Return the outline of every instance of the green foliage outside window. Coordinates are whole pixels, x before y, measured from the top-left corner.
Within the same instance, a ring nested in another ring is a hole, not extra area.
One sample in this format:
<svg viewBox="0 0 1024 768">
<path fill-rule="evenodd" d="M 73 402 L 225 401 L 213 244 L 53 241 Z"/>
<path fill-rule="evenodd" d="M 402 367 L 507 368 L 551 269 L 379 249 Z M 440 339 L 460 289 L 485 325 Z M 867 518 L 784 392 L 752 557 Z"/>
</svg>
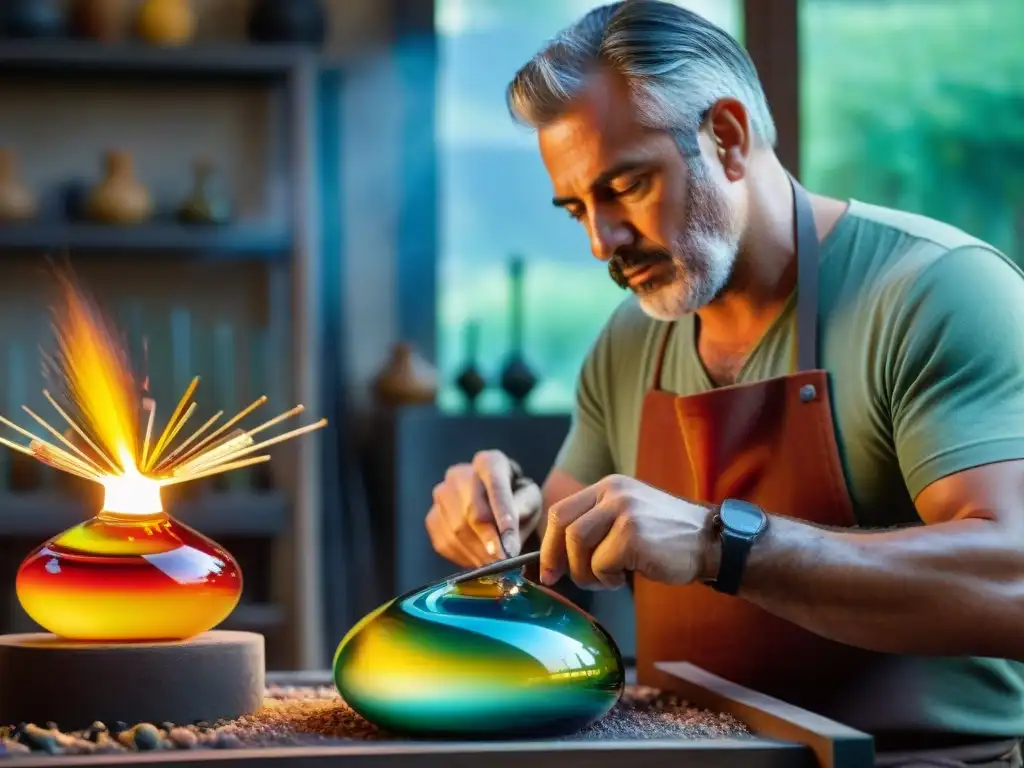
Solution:
<svg viewBox="0 0 1024 768">
<path fill-rule="evenodd" d="M 1024 258 L 1024 3 L 1019 0 L 803 0 L 801 7 L 801 176 L 805 184 L 816 191 L 921 213 L 957 226 L 995 245 L 1019 262 Z"/>
</svg>

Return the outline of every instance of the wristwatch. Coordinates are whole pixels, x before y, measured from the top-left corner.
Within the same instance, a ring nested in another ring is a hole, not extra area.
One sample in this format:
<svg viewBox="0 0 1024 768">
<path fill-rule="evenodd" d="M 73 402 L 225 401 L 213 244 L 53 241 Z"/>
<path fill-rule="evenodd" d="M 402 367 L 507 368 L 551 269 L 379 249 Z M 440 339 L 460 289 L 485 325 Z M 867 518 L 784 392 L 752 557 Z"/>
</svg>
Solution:
<svg viewBox="0 0 1024 768">
<path fill-rule="evenodd" d="M 709 584 L 714 590 L 733 596 L 738 592 L 749 553 L 755 541 L 767 528 L 768 518 L 764 511 L 756 505 L 736 499 L 726 499 L 719 506 L 713 519 L 713 524 L 720 539 L 721 549 L 719 568 L 717 578 Z"/>
</svg>

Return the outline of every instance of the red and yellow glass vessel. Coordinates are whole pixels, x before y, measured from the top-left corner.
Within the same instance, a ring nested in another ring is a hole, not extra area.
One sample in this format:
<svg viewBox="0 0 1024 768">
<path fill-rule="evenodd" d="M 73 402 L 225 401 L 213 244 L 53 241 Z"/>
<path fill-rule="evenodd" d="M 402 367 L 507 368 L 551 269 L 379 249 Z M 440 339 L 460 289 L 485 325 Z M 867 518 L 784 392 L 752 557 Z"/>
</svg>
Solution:
<svg viewBox="0 0 1024 768">
<path fill-rule="evenodd" d="M 228 617 L 240 599 L 243 581 L 240 568 L 230 554 L 214 542 L 169 516 L 160 506 L 159 485 L 140 477 L 131 485 L 135 492 L 117 504 L 121 489 L 114 483 L 98 516 L 73 527 L 37 548 L 21 563 L 16 582 L 17 597 L 28 615 L 44 629 L 67 639 L 108 642 L 181 640 L 211 629 Z"/>
<path fill-rule="evenodd" d="M 199 383 L 194 379 L 160 434 L 154 434 L 155 404 L 137 383 L 128 360 L 99 312 L 67 275 L 60 275 L 64 310 L 57 313 L 57 354 L 46 361 L 59 378 L 57 389 L 64 397 L 43 394 L 70 428 L 62 434 L 28 408 L 24 410 L 53 438 L 48 440 L 0 416 L 0 422 L 29 440 L 27 445 L 0 437 L 0 444 L 31 456 L 55 468 L 98 483 L 104 487 L 104 502 L 98 514 L 58 535 L 30 553 L 17 572 L 17 598 L 29 616 L 47 631 L 68 640 L 102 642 L 180 641 L 214 628 L 230 615 L 240 599 L 243 581 L 238 563 L 221 546 L 172 517 L 162 506 L 161 488 L 267 461 L 269 456 L 251 456 L 263 448 L 324 426 L 325 419 L 257 443 L 254 435 L 303 410 L 300 405 L 250 430 L 235 426 L 267 399 L 262 397 L 203 438 L 222 415 L 220 411 L 177 445 L 174 441 L 197 406 L 191 399 Z"/>
</svg>

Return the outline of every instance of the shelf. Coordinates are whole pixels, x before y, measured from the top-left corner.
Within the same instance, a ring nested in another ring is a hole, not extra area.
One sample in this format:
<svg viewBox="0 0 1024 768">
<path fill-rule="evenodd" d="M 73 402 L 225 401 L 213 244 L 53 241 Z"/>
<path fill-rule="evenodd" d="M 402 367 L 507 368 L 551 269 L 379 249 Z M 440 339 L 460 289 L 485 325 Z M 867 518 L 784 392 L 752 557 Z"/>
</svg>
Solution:
<svg viewBox="0 0 1024 768">
<path fill-rule="evenodd" d="M 226 536 L 271 536 L 283 532 L 287 522 L 289 504 L 284 494 L 272 493 L 231 493 L 215 494 L 169 506 L 168 511 L 178 520 L 211 537 Z M 78 523 L 88 519 L 94 512 L 87 509 L 84 503 L 56 493 L 30 493 L 26 494 L 0 494 L 0 536 L 30 536 L 43 538 L 55 535 Z"/>
<path fill-rule="evenodd" d="M 292 241 L 287 229 L 256 226 L 190 226 L 172 223 L 150 223 L 127 226 L 42 221 L 28 223 L 0 224 L 0 250 L 43 251 L 53 254 L 105 251 L 142 251 L 199 257 L 271 260 L 289 260 Z"/>
<path fill-rule="evenodd" d="M 0 71 L 4 74 L 51 74 L 63 77 L 74 76 L 116 75 L 126 77 L 162 75 L 236 79 L 276 79 L 284 76 L 304 62 L 317 62 L 318 54 L 307 47 L 240 43 L 236 44 L 198 44 L 174 48 L 164 48 L 137 43 L 105 44 L 85 40 L 23 41 L 3 40 L 0 44 Z"/>
</svg>

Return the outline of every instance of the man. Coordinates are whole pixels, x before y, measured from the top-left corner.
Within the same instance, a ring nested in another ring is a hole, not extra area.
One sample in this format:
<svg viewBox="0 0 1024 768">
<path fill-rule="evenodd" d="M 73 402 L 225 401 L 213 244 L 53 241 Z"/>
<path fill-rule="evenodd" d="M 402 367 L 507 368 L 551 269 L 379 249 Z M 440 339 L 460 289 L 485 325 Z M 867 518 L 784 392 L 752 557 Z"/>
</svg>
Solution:
<svg viewBox="0 0 1024 768">
<path fill-rule="evenodd" d="M 695 14 L 654 0 L 629 0 L 592 11 L 519 70 L 507 92 L 515 118 L 535 128 L 557 205 L 582 224 L 595 255 L 632 294 L 615 312 L 585 359 L 571 429 L 542 491 L 529 486 L 513 500 L 514 464 L 510 458 L 488 450 L 448 471 L 425 522 L 434 548 L 456 563 L 467 567 L 518 553 L 528 535 L 542 535 L 541 578 L 549 585 L 565 575 L 586 588 L 615 588 L 634 580 L 639 681 L 657 685 L 656 661 L 681 659 L 874 733 L 882 752 L 947 748 L 944 759 L 1019 765 L 1012 738 L 1024 730 L 1024 528 L 1024 275 L 997 250 L 951 227 L 922 217 L 807 193 L 789 177 L 774 153 L 775 128 L 753 65 L 734 40 Z"/>
</svg>

